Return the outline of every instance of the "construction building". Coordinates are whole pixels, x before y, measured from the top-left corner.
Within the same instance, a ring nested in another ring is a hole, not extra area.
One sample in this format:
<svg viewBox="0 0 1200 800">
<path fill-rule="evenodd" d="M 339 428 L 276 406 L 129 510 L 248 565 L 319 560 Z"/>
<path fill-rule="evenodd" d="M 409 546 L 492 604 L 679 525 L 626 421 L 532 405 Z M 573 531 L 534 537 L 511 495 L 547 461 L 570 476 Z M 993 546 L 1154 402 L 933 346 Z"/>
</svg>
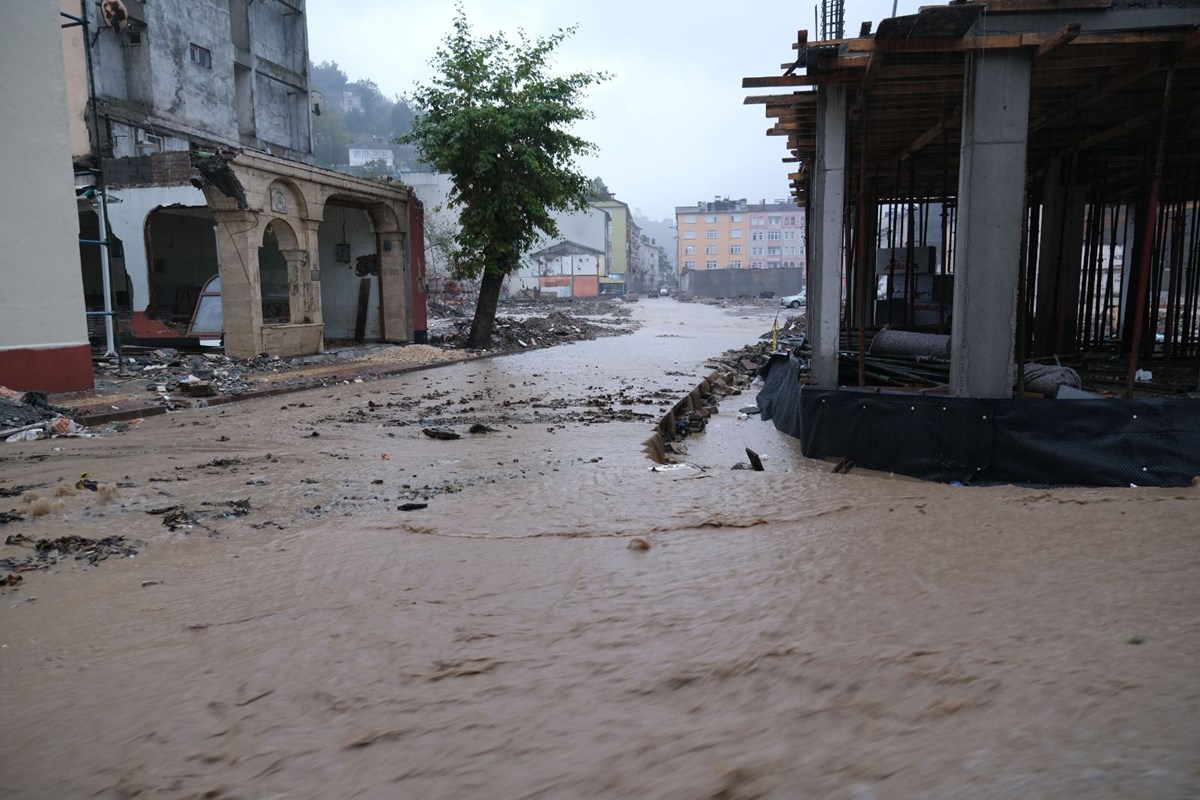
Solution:
<svg viewBox="0 0 1200 800">
<path fill-rule="evenodd" d="M 808 211 L 808 371 L 793 423 L 813 454 L 841 446 L 869 460 L 866 443 L 879 429 L 858 418 L 871 403 L 835 387 L 893 385 L 936 393 L 938 414 L 962 407 L 945 399 L 998 402 L 990 414 L 970 405 L 979 423 L 937 448 L 922 447 L 927 460 L 996 479 L 1002 437 L 1037 438 L 1023 423 L 1062 424 L 1073 442 L 1097 440 L 1096 427 L 1106 425 L 1111 454 L 1140 452 L 1135 483 L 1172 482 L 1193 465 L 1161 452 L 1152 460 L 1139 448 L 1151 434 L 1150 417 L 1165 425 L 1197 417 L 1196 402 L 1180 395 L 1196 389 L 1200 367 L 1200 249 L 1196 248 L 1199 189 L 1200 9 L 1194 3 L 1120 0 L 992 0 L 925 7 L 917 14 L 864 24 L 859 37 L 810 40 L 803 30 L 777 74 L 744 79 L 743 86 L 775 92 L 746 98 L 774 121 L 767 133 L 785 140 L 794 196 Z M 930 365 L 900 367 L 880 360 L 871 346 L 882 317 L 898 326 L 947 336 L 943 377 L 930 376 Z M 1049 368 L 1073 367 L 1096 393 L 1080 407 L 1050 403 L 1003 431 L 996 416 L 1035 391 L 1029 379 Z M 1107 394 L 1172 396 L 1169 406 L 1152 411 L 1096 399 Z M 883 413 L 873 417 L 880 426 L 916 432 L 920 425 L 898 426 Z M 927 401 L 882 399 L 908 412 Z M 828 437 L 853 429 L 858 443 Z M 1113 469 L 1105 479 L 1120 483 L 1127 473 Z M 843 408 L 842 419 L 814 411 Z M 976 449 L 968 454 L 957 444 L 969 440 Z"/>
</svg>

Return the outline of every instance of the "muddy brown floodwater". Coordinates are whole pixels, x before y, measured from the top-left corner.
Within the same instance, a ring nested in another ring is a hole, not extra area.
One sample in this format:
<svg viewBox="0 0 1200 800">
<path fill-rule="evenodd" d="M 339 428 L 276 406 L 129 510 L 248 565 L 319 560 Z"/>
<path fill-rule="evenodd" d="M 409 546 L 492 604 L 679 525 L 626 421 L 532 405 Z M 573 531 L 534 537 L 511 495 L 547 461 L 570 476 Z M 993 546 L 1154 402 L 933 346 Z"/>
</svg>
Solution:
<svg viewBox="0 0 1200 800">
<path fill-rule="evenodd" d="M 0 506 L 44 511 L 0 529 L 33 537 L 123 535 L 146 543 L 135 558 L 62 562 L 0 595 L 0 798 L 307 798 L 1192 797 L 1200 787 L 1200 490 L 1056 490 L 953 487 L 830 471 L 800 458 L 793 441 L 732 413 L 753 395 L 732 398 L 688 452 L 697 469 L 655 473 L 640 450 L 654 420 L 707 373 L 704 358 L 752 339 L 769 325 L 772 309 L 738 311 L 659 300 L 637 304 L 637 334 L 150 420 L 135 431 L 101 440 L 55 440 L 2 447 L 0 487 L 27 486 L 36 496 L 0 498 Z M 728 470 L 750 442 L 767 455 L 765 473 Z M 117 487 L 116 496 L 67 488 L 83 473 Z M 451 425 L 464 438 L 440 442 L 420 434 L 425 424 Z M 466 434 L 476 421 L 496 431 Z"/>
</svg>

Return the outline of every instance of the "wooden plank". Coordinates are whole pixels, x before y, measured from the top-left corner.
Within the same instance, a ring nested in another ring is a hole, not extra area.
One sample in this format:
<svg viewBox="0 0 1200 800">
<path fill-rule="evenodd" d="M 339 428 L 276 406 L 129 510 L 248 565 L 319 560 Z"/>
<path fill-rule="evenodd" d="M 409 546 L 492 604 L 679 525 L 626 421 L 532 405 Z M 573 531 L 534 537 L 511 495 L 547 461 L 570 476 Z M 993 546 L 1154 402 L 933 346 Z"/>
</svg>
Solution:
<svg viewBox="0 0 1200 800">
<path fill-rule="evenodd" d="M 1105 130 L 1079 140 L 1078 149 L 1084 150 L 1142 127 L 1158 117 L 1160 113 L 1159 108 L 1155 110 L 1126 120 Z"/>
<path fill-rule="evenodd" d="M 771 104 L 792 103 L 797 97 L 802 98 L 812 93 L 798 92 L 797 93 L 776 95 L 747 96 L 743 102 L 744 105 L 762 104 Z"/>
<path fill-rule="evenodd" d="M 997 13 L 1014 13 L 1048 11 L 1103 10 L 1110 9 L 1114 6 L 1112 0 L 986 0 L 986 12 L 990 14 Z"/>
<path fill-rule="evenodd" d="M 820 83 L 819 79 L 805 75 L 780 75 L 778 76 L 769 76 L 747 77 L 742 79 L 742 88 L 766 88 L 792 86 L 811 86 Z"/>
<path fill-rule="evenodd" d="M 950 114 L 945 117 L 916 139 L 896 157 L 897 162 L 906 160 L 918 152 L 948 129 L 958 127 L 961 123 L 961 105 Z"/>
<path fill-rule="evenodd" d="M 1072 22 L 1065 26 L 1058 32 L 1045 41 L 1040 44 L 1034 58 L 1039 59 L 1045 56 L 1059 48 L 1069 43 L 1079 36 L 1081 31 L 1080 23 L 1076 22 Z"/>
</svg>

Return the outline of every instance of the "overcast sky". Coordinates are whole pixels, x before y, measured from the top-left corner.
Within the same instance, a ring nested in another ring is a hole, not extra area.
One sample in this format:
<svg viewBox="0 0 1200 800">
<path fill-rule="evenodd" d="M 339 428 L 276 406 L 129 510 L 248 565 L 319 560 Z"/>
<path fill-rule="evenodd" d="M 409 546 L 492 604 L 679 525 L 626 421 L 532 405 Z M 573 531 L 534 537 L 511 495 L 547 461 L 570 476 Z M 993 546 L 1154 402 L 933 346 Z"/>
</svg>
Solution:
<svg viewBox="0 0 1200 800">
<path fill-rule="evenodd" d="M 741 89 L 743 76 L 781 74 L 780 64 L 792 57 L 796 31 L 807 28 L 815 39 L 814 4 L 787 0 L 728 1 L 634 0 L 463 0 L 464 9 L 476 35 L 523 30 L 536 37 L 578 23 L 578 33 L 561 46 L 557 71 L 604 70 L 615 77 L 590 90 L 584 104 L 596 115 L 579 132 L 599 147 L 598 154 L 580 163 L 584 173 L 601 176 L 618 198 L 652 219 L 674 218 L 674 208 L 719 196 L 767 201 L 788 197 L 785 137 L 766 137 L 767 122 L 762 105 L 743 106 L 745 95 L 771 91 Z M 411 95 L 415 82 L 429 79 L 431 56 L 452 26 L 453 4 L 447 0 L 307 0 L 311 60 L 336 61 L 351 80 L 372 79 L 388 95 Z M 878 22 L 891 14 L 892 0 L 846 0 L 846 33 L 856 34 L 862 21 Z M 922 0 L 899 0 L 897 14 L 915 13 Z"/>
</svg>

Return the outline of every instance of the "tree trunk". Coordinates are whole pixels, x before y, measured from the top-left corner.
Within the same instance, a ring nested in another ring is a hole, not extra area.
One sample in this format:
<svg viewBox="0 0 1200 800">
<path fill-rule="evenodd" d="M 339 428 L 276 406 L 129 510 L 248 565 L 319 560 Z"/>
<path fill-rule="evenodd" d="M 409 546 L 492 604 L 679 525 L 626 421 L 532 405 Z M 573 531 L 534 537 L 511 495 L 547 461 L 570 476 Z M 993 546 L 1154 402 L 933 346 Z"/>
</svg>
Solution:
<svg viewBox="0 0 1200 800">
<path fill-rule="evenodd" d="M 499 298 L 505 275 L 486 269 L 481 282 L 477 306 L 467 344 L 468 349 L 485 349 L 490 347 Z"/>
</svg>

